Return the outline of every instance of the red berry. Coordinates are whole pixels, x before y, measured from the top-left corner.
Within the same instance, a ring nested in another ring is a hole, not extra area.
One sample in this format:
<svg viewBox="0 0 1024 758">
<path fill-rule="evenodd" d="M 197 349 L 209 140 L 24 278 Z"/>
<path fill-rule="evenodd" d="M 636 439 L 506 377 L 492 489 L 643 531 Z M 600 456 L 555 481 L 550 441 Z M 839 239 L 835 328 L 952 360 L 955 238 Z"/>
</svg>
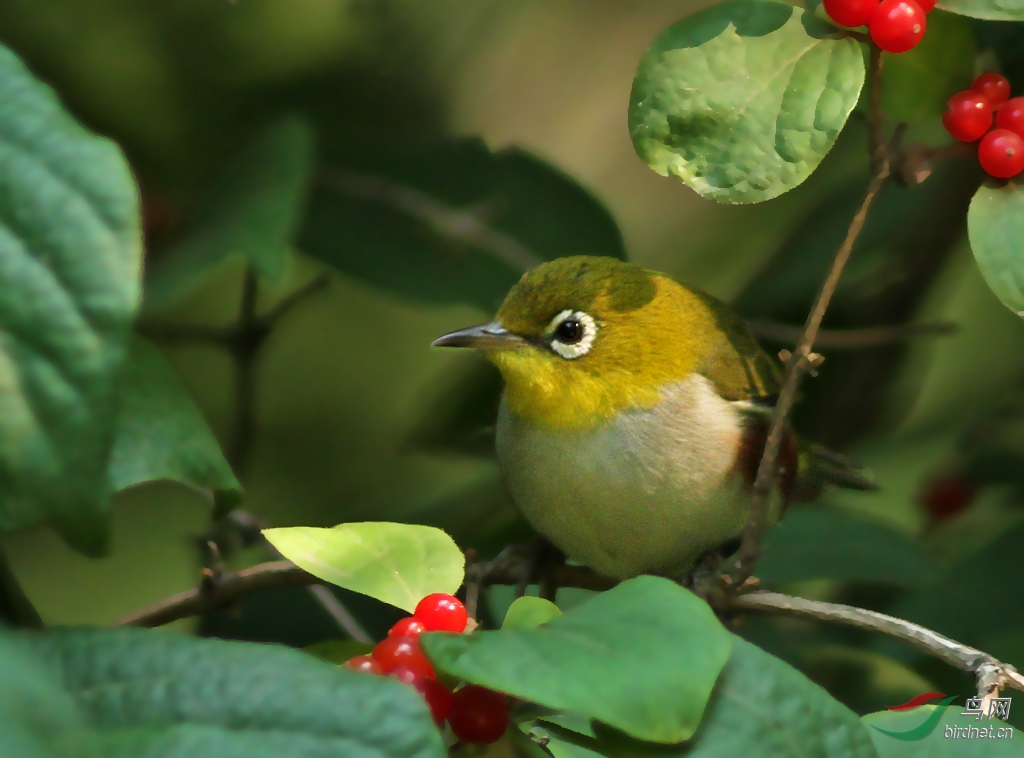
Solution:
<svg viewBox="0 0 1024 758">
<path fill-rule="evenodd" d="M 902 53 L 910 50 L 920 42 L 926 30 L 926 21 L 925 12 L 915 0 L 882 0 L 874 12 L 869 23 L 869 32 L 872 39 L 882 50 L 892 53 Z"/>
<path fill-rule="evenodd" d="M 460 633 L 464 631 L 468 620 L 468 614 L 463 604 L 458 599 L 451 595 L 443 593 L 437 593 L 426 596 L 418 603 L 413 616 L 424 624 L 426 631 L 440 631 Z"/>
<path fill-rule="evenodd" d="M 1017 97 L 1009 100 L 1000 108 L 996 115 L 996 119 L 995 124 L 997 129 L 1005 129 L 1015 133 L 1024 139 L 1024 97 Z"/>
<path fill-rule="evenodd" d="M 401 667 L 407 668 L 418 676 L 425 678 L 435 678 L 435 673 L 430 663 L 420 649 L 416 640 L 406 637 L 392 637 L 388 636 L 374 648 L 372 655 L 386 675 Z"/>
<path fill-rule="evenodd" d="M 401 637 L 407 637 L 413 639 L 418 639 L 419 635 L 426 629 L 423 623 L 414 617 L 408 617 L 400 620 L 390 629 L 388 636 Z"/>
<path fill-rule="evenodd" d="M 375 674 L 382 674 L 383 670 L 380 664 L 375 659 L 370 656 L 364 655 L 357 655 L 347 660 L 344 665 L 347 668 L 361 672 Z"/>
<path fill-rule="evenodd" d="M 984 96 L 974 91 L 963 91 L 950 98 L 947 103 L 947 107 L 942 116 L 943 123 L 950 135 L 963 142 L 972 142 L 981 138 L 992 125 L 993 115 L 992 106 Z"/>
<path fill-rule="evenodd" d="M 1006 129 L 995 129 L 983 137 L 979 144 L 978 153 L 979 162 L 984 170 L 993 177 L 1007 179 L 1015 176 L 1024 171 L 1024 139 L 1015 133 Z"/>
<path fill-rule="evenodd" d="M 934 10 L 936 4 L 936 0 L 917 0 L 917 3 L 926 14 Z"/>
<path fill-rule="evenodd" d="M 878 7 L 880 0 L 824 0 L 823 5 L 830 18 L 840 25 L 848 27 L 855 27 L 868 24 L 874 11 Z"/>
<path fill-rule="evenodd" d="M 503 696 L 486 688 L 475 685 L 467 685 L 455 692 L 448 720 L 453 732 L 457 738 L 466 743 L 475 744 L 489 744 L 498 740 L 504 733 L 508 725 L 508 708 Z"/>
<path fill-rule="evenodd" d="M 985 72 L 975 78 L 971 85 L 970 89 L 986 98 L 994 109 L 1006 102 L 1010 94 L 1010 84 L 1004 76 L 993 72 Z"/>
<path fill-rule="evenodd" d="M 388 676 L 416 688 L 430 708 L 434 722 L 441 726 L 451 711 L 453 700 L 452 693 L 442 684 L 435 679 L 425 678 L 405 666 L 400 666 L 393 671 Z"/>
<path fill-rule="evenodd" d="M 973 500 L 976 492 L 975 485 L 965 476 L 957 474 L 949 476 L 935 478 L 928 483 L 922 498 L 922 504 L 933 517 L 940 520 L 956 514 L 967 508 Z"/>
<path fill-rule="evenodd" d="M 418 690 L 430 709 L 436 725 L 441 726 L 451 713 L 454 700 L 451 692 L 435 679 L 420 679 L 412 684 Z"/>
</svg>

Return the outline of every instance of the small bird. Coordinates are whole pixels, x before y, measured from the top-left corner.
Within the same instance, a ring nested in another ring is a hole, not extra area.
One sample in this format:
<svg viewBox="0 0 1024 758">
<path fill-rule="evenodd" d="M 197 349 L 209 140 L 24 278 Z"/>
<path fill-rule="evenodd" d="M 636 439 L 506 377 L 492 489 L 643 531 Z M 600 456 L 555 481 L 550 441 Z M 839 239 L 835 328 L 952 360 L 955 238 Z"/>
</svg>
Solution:
<svg viewBox="0 0 1024 758">
<path fill-rule="evenodd" d="M 703 557 L 738 538 L 744 528 L 755 474 L 763 452 L 772 407 L 780 386 L 779 369 L 758 344 L 741 317 L 722 302 L 664 275 L 610 257 L 572 256 L 549 261 L 526 273 L 508 294 L 492 322 L 447 333 L 433 342 L 435 346 L 480 348 L 499 369 L 505 383 L 496 426 L 496 450 L 502 476 L 512 498 L 531 526 L 572 559 L 612 579 L 648 573 L 681 577 Z M 874 489 L 871 478 L 842 457 L 789 435 L 783 443 L 778 491 L 772 498 L 771 517 L 776 522 L 789 502 L 814 500 L 826 483 L 857 489 Z"/>
</svg>

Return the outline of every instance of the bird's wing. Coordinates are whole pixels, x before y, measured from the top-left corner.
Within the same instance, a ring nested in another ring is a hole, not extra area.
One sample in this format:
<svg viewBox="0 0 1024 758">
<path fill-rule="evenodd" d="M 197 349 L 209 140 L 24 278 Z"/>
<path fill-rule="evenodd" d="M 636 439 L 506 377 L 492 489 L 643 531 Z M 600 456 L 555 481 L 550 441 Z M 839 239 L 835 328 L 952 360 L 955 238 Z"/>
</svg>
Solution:
<svg viewBox="0 0 1024 758">
<path fill-rule="evenodd" d="M 697 292 L 717 321 L 717 338 L 710 341 L 698 372 L 713 382 L 720 395 L 728 400 L 741 401 L 756 401 L 763 400 L 773 404 L 781 387 L 781 377 L 779 365 L 760 346 L 741 317 L 727 305 L 710 296 Z"/>
</svg>

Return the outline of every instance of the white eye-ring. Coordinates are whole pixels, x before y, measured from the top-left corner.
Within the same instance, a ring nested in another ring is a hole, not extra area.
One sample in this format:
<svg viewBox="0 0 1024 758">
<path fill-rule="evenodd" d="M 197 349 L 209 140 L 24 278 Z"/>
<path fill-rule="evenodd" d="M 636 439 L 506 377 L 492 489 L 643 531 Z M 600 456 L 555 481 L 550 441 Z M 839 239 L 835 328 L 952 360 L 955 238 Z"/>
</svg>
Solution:
<svg viewBox="0 0 1024 758">
<path fill-rule="evenodd" d="M 586 354 L 591 348 L 598 331 L 598 327 L 594 319 L 588 314 L 580 311 L 564 310 L 552 319 L 549 329 L 551 348 L 562 357 L 570 360 L 578 358 Z"/>
</svg>

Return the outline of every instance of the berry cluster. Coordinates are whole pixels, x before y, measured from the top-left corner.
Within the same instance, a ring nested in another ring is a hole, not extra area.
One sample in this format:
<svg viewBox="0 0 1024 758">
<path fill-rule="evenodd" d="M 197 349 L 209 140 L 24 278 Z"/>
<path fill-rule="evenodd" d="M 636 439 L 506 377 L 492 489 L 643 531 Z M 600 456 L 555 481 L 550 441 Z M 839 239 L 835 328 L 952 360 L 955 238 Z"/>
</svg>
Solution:
<svg viewBox="0 0 1024 758">
<path fill-rule="evenodd" d="M 390 676 L 412 686 L 421 694 L 431 711 L 434 720 L 440 727 L 447 721 L 457 739 L 469 744 L 491 744 L 504 734 L 508 724 L 508 705 L 503 695 L 476 685 L 464 685 L 453 692 L 438 680 L 431 664 L 420 649 L 418 638 L 422 632 L 465 632 L 468 620 L 467 610 L 458 599 L 448 594 L 436 593 L 426 597 L 418 603 L 413 616 L 399 620 L 391 629 L 387 637 L 375 647 L 370 655 L 355 656 L 345 663 L 346 667 L 361 672 Z"/>
<path fill-rule="evenodd" d="M 959 93 L 950 98 L 943 116 L 943 123 L 952 137 L 963 142 L 979 141 L 978 156 L 982 169 L 995 178 L 1011 178 L 1024 171 L 1024 97 L 1009 98 L 1010 88 L 1009 81 L 998 73 L 982 73 L 975 79 L 970 89 Z"/>
<path fill-rule="evenodd" d="M 936 0 L 824 0 L 823 5 L 826 12 L 833 21 L 845 27 L 857 27 L 867 25 L 870 36 L 878 48 L 891 53 L 904 53 L 915 47 L 922 39 L 926 30 L 926 14 L 935 8 Z"/>
</svg>

